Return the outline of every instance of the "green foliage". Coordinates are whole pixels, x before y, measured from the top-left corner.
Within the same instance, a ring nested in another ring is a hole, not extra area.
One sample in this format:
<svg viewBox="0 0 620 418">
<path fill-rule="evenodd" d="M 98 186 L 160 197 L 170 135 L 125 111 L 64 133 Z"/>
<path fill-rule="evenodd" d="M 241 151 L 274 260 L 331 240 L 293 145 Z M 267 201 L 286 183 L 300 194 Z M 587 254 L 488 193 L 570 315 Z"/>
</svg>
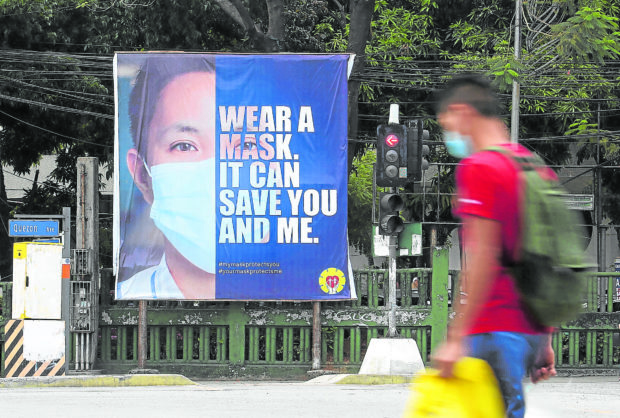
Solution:
<svg viewBox="0 0 620 418">
<path fill-rule="evenodd" d="M 60 185 L 56 182 L 47 180 L 41 184 L 25 191 L 22 205 L 18 209 L 20 213 L 35 214 L 57 214 L 61 213 L 63 207 L 71 206 L 75 207 L 76 198 L 75 197 L 75 190 L 65 186 Z"/>
<path fill-rule="evenodd" d="M 520 62 L 513 58 L 507 57 L 502 57 L 498 58 L 492 58 L 488 61 L 490 68 L 490 72 L 494 77 L 494 83 L 500 91 L 508 91 L 512 88 L 513 82 L 521 82 L 520 72 L 521 74 L 525 68 Z"/>
<path fill-rule="evenodd" d="M 407 6 L 392 8 L 384 1 L 376 1 L 375 6 L 375 17 L 371 24 L 372 39 L 365 51 L 369 54 L 380 54 L 383 58 L 392 57 L 405 60 L 407 56 L 416 56 L 439 53 L 439 41 L 433 30 L 433 18 L 428 12 L 437 6 L 435 2 L 410 0 L 406 2 Z"/>
<path fill-rule="evenodd" d="M 618 28 L 618 18 L 607 15 L 600 10 L 588 7 L 584 7 L 577 11 L 576 15 L 563 22 L 556 25 L 552 28 L 552 32 L 560 40 L 557 48 L 560 55 L 573 58 L 577 62 L 588 62 L 595 61 L 602 64 L 606 59 L 616 59 L 620 54 L 620 43 Z"/>
<path fill-rule="evenodd" d="M 450 75 L 468 70 L 488 74 L 502 93 L 510 92 L 513 80 L 521 83 L 520 111 L 529 116 L 521 118 L 520 135 L 523 143 L 540 152 L 548 163 L 563 163 L 570 155 L 566 141 L 535 141 L 544 136 L 572 135 L 580 148 L 579 161 L 598 156 L 597 150 L 599 134 L 603 131 L 599 163 L 617 163 L 620 159 L 616 143 L 607 132 L 620 129 L 613 118 L 604 118 L 599 130 L 594 125 L 598 113 L 618 108 L 619 79 L 611 79 L 607 62 L 620 56 L 618 21 L 620 4 L 614 0 L 556 0 L 562 18 L 546 27 L 523 26 L 524 42 L 521 61 L 514 58 L 513 0 L 376 0 L 366 58 L 367 66 L 360 89 L 359 136 L 373 137 L 380 118 L 387 119 L 389 103 L 401 103 L 401 122 L 414 117 L 432 117 L 429 93 Z M 0 0 L 0 43 L 4 50 L 23 50 L 101 55 L 123 50 L 251 51 L 251 43 L 247 36 L 216 3 L 200 0 L 176 0 L 135 2 L 91 0 Z M 18 173 L 26 173 L 42 154 L 57 153 L 59 164 L 53 178 L 69 191 L 75 188 L 75 159 L 83 155 L 98 156 L 103 163 L 112 161 L 112 120 L 52 110 L 24 103 L 3 101 L 0 116 L 0 151 L 3 163 L 12 165 Z M 51 54 L 35 65 L 31 59 L 0 62 L 0 84 L 0 94 L 103 114 L 112 115 L 110 62 L 103 60 L 97 65 L 83 60 L 60 58 Z M 347 51 L 350 19 L 329 0 L 290 0 L 284 4 L 285 36 L 284 49 L 295 52 L 342 52 Z M 370 249 L 370 227 L 373 150 L 355 160 L 349 186 L 349 225 L 351 242 L 367 253 Z M 439 192 L 440 198 L 427 203 L 414 195 L 409 201 L 407 219 L 451 220 L 449 195 L 454 189 L 451 169 L 428 172 L 428 193 Z M 29 196 L 28 209 L 41 204 L 42 193 L 49 193 L 49 203 L 60 202 L 63 191 L 41 183 Z M 243 1 L 257 26 L 264 29 L 269 25 L 264 2 Z M 454 162 L 440 146 L 432 147 L 431 162 Z M 608 193 L 620 193 L 620 180 L 604 173 Z M 606 212 L 620 224 L 620 210 L 606 203 Z M 72 91 L 98 98 L 89 102 L 69 97 Z M 439 141 L 440 128 L 431 120 L 431 140 Z M 347 3 L 343 12 L 351 12 L 352 2 Z M 54 135 L 30 125 L 44 127 Z M 32 77 L 33 65 L 38 77 Z M 506 93 L 504 103 L 510 102 Z"/>
<path fill-rule="evenodd" d="M 367 152 L 358 158 L 354 159 L 352 172 L 350 173 L 348 187 L 348 224 L 349 240 L 350 244 L 354 246 L 363 254 L 369 254 L 371 250 L 371 241 L 370 233 L 372 225 L 372 209 L 373 203 L 372 199 L 373 171 L 373 166 L 376 161 L 376 154 L 373 150 Z"/>
<path fill-rule="evenodd" d="M 0 118 L 0 154 L 2 163 L 13 167 L 17 174 L 27 174 L 43 154 L 57 154 L 57 166 L 50 181 L 33 183 L 33 187 L 26 191 L 22 205 L 7 205 L 2 183 L 0 187 L 0 216 L 4 221 L 11 213 L 60 213 L 62 206 L 75 206 L 76 174 L 76 159 L 81 156 L 95 156 L 104 164 L 108 164 L 107 177 L 111 178 L 113 151 L 113 87 L 111 73 L 111 53 L 121 50 L 208 50 L 247 51 L 249 42 L 241 31 L 215 3 L 198 0 L 175 0 L 138 2 L 87 0 L 5 0 L 0 2 L 0 44 L 4 53 L 0 65 L 0 94 L 15 100 L 2 99 Z M 326 0 L 286 2 L 289 7 L 304 7 L 303 11 L 290 20 L 287 32 L 299 50 L 319 51 L 322 42 L 330 32 L 331 12 L 325 8 Z M 103 265 L 110 265 L 111 245 L 111 225 L 103 224 L 101 232 L 102 243 Z M 6 234 L 0 233 L 0 276 L 8 272 L 4 255 L 8 242 Z M 249 10 L 258 22 L 267 20 L 266 10 L 263 3 Z M 323 25 L 318 33 L 322 37 L 313 36 L 313 25 Z M 75 55 L 85 52 L 94 58 L 90 59 Z M 292 16 L 295 10 L 286 10 Z"/>
<path fill-rule="evenodd" d="M 472 8 L 467 17 L 450 24 L 447 34 L 448 48 L 456 52 L 465 50 L 474 52 L 478 54 L 491 54 L 495 52 L 495 47 L 498 42 L 502 42 L 509 38 L 504 37 L 510 28 L 510 23 L 512 16 L 509 9 L 505 8 L 503 3 L 498 1 L 482 1 L 478 0 L 473 2 Z"/>
<path fill-rule="evenodd" d="M 286 34 L 285 43 L 288 51 L 295 52 L 324 52 L 339 26 L 336 13 L 330 10 L 326 0 L 294 0 L 287 3 L 283 17 L 286 24 Z"/>
<path fill-rule="evenodd" d="M 577 155 L 578 159 L 578 164 L 589 158 L 593 158 L 597 161 L 614 161 L 620 157 L 620 148 L 617 143 L 608 131 L 600 129 L 597 123 L 591 123 L 586 119 L 580 119 L 571 124 L 565 135 L 575 136 L 579 145 L 579 150 Z"/>
</svg>

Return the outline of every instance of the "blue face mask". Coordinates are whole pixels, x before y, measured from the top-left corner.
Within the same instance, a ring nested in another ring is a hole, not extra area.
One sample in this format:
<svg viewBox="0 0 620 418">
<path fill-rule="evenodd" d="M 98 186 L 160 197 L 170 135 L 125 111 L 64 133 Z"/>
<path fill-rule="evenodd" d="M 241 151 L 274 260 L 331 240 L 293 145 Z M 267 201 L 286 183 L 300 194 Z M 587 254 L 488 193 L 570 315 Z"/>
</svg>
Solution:
<svg viewBox="0 0 620 418">
<path fill-rule="evenodd" d="M 211 158 L 203 161 L 168 163 L 153 166 L 150 170 L 154 200 L 151 208 L 150 215 L 158 229 L 163 233 L 166 238 L 186 259 L 199 268 L 210 273 L 215 273 L 215 248 L 216 244 L 215 233 L 216 218 L 215 213 L 215 159 Z"/>
<path fill-rule="evenodd" d="M 465 158 L 471 155 L 473 151 L 472 148 L 471 139 L 467 136 L 461 135 L 460 133 L 452 131 L 444 131 L 444 142 L 447 148 L 448 153 L 453 156 L 457 158 Z"/>
</svg>

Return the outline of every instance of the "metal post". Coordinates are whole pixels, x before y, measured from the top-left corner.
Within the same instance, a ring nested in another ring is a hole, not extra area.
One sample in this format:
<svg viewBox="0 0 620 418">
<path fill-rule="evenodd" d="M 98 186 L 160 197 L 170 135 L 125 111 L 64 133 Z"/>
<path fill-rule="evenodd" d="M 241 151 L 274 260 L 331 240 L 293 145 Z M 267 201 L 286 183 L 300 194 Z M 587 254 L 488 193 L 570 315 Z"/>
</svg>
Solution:
<svg viewBox="0 0 620 418">
<path fill-rule="evenodd" d="M 431 259 L 430 263 L 431 267 L 433 266 L 434 254 L 435 249 L 437 245 L 437 225 L 431 225 L 430 248 Z"/>
<path fill-rule="evenodd" d="M 87 370 L 91 369 L 90 348 L 90 342 L 91 334 L 83 334 L 85 337 L 85 345 L 86 343 L 85 354 L 86 358 L 85 359 L 85 369 Z"/>
<path fill-rule="evenodd" d="M 80 343 L 81 347 L 80 349 L 81 353 L 80 358 L 81 360 L 80 364 L 80 368 L 81 370 L 85 370 L 85 364 L 84 339 L 84 333 L 80 333 Z"/>
<path fill-rule="evenodd" d="M 321 322 L 320 318 L 321 310 L 320 302 L 316 301 L 313 304 L 313 321 L 312 344 L 312 355 L 313 359 L 312 366 L 312 370 L 320 370 L 321 366 Z"/>
<path fill-rule="evenodd" d="M 62 220 L 63 246 L 62 255 L 65 258 L 71 258 L 71 207 L 63 207 L 62 214 L 63 217 Z"/>
<path fill-rule="evenodd" d="M 388 336 L 392 338 L 397 336 L 395 312 L 396 310 L 396 276 L 397 274 L 396 263 L 398 240 L 398 236 L 389 236 L 389 257 L 388 280 L 389 291 L 388 298 L 389 303 L 388 324 Z"/>
<path fill-rule="evenodd" d="M 139 301 L 138 324 L 138 365 L 138 369 L 145 369 L 146 364 L 147 352 L 147 303 L 144 299 Z"/>
<path fill-rule="evenodd" d="M 608 295 L 607 296 L 608 282 L 609 279 L 605 277 L 601 277 L 601 289 L 600 293 L 601 295 L 601 299 L 600 312 L 607 312 L 607 299 L 612 296 Z M 601 259 L 604 267 L 603 271 L 608 271 L 606 267 L 606 244 L 607 226 L 601 226 Z"/>
<path fill-rule="evenodd" d="M 71 347 L 70 319 L 71 317 L 71 284 L 70 279 L 62 279 L 61 290 L 61 318 L 65 323 L 65 357 L 67 360 L 67 370 L 69 370 L 68 363 L 70 357 Z M 63 207 L 62 212 L 62 240 L 63 244 L 62 255 L 63 258 L 71 258 L 71 207 Z"/>
<path fill-rule="evenodd" d="M 519 117 L 520 95 L 520 86 L 517 81 L 513 81 L 512 101 L 511 124 L 511 142 L 515 143 L 518 142 L 519 134 Z M 515 54 L 515 58 L 518 62 L 521 57 L 521 0 L 516 0 L 515 15 L 515 40 L 514 44 Z"/>
<path fill-rule="evenodd" d="M 388 305 L 389 309 L 388 314 L 388 336 L 391 338 L 396 337 L 396 321 L 395 317 L 396 303 L 396 274 L 397 276 L 396 264 L 398 240 L 398 236 L 389 236 L 389 247 L 388 260 L 389 264 L 388 269 L 388 284 L 389 288 L 388 299 Z M 399 104 L 390 104 L 389 123 L 394 124 L 399 124 Z M 396 192 L 395 188 L 390 188 L 388 192 L 392 193 Z"/>
<path fill-rule="evenodd" d="M 602 170 L 599 164 L 596 173 L 597 196 L 595 209 L 596 213 L 597 241 L 597 257 L 598 271 L 601 272 L 606 271 L 605 261 L 606 257 L 605 239 L 606 231 L 606 227 L 602 226 L 603 220 L 602 197 Z M 605 296 L 607 287 L 606 278 L 600 277 L 598 279 L 598 311 L 603 313 L 606 309 L 606 305 L 607 305 Z M 597 164 L 601 163 L 602 156 L 601 155 L 600 132 L 601 121 L 600 120 L 600 105 L 599 103 L 597 114 L 597 128 L 599 135 L 597 138 L 597 146 L 596 150 L 597 154 Z"/>
<path fill-rule="evenodd" d="M 74 359 L 75 365 L 75 369 L 76 371 L 79 370 L 80 355 L 79 348 L 79 334 L 77 334 L 75 340 L 75 361 Z"/>
</svg>

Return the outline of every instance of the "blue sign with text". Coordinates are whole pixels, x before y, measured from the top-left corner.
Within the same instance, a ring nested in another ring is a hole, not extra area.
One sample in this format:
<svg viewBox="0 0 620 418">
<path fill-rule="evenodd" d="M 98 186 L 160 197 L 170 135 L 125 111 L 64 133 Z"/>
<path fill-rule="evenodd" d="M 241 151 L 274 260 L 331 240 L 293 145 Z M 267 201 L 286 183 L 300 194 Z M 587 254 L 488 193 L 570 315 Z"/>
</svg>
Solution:
<svg viewBox="0 0 620 418">
<path fill-rule="evenodd" d="M 274 55 L 169 53 L 118 53 L 115 57 L 117 116 L 115 213 L 114 248 L 117 283 L 115 297 L 120 300 L 349 300 L 356 297 L 349 261 L 347 234 L 347 97 L 347 80 L 351 57 L 347 54 L 280 54 Z"/>
<path fill-rule="evenodd" d="M 53 237 L 59 235 L 59 222 L 51 220 L 9 220 L 9 236 L 18 237 Z"/>
</svg>

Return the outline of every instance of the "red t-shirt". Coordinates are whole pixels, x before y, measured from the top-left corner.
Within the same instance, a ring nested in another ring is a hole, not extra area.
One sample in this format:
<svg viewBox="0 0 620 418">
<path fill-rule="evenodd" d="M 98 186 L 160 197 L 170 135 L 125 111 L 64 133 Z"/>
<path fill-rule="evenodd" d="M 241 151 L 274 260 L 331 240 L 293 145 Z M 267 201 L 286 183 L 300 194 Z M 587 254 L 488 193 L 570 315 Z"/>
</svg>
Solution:
<svg viewBox="0 0 620 418">
<path fill-rule="evenodd" d="M 456 180 L 458 201 L 454 211 L 457 216 L 476 216 L 500 222 L 503 250 L 503 254 L 514 254 L 519 242 L 519 182 L 518 178 L 519 168 L 509 157 L 493 151 L 480 151 L 461 161 L 456 171 Z M 512 278 L 505 267 L 498 265 L 493 272 L 494 277 L 489 295 L 467 335 L 498 331 L 517 332 L 531 334 L 549 332 L 549 329 L 534 322 L 524 310 Z M 501 146 L 511 149 L 516 155 L 532 155 L 527 149 L 517 144 L 505 144 Z M 466 246 L 467 237 L 463 237 Z M 475 280 L 474 276 L 466 280 Z"/>
</svg>

